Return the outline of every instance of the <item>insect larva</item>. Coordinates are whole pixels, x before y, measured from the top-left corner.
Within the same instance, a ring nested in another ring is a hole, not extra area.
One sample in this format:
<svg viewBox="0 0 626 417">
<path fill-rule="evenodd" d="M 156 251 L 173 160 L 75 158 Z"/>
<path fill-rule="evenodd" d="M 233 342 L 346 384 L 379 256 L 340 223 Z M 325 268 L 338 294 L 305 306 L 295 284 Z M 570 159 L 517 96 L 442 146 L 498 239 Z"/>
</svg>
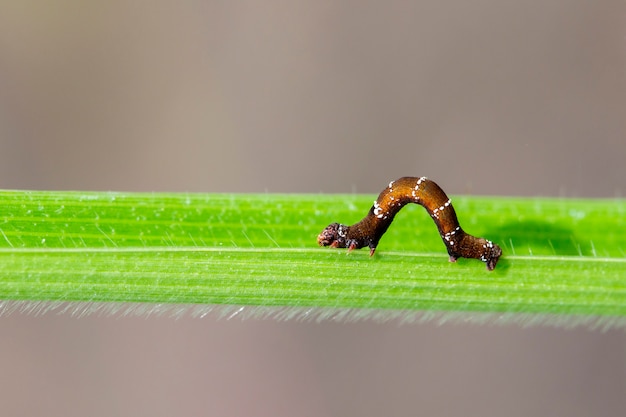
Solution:
<svg viewBox="0 0 626 417">
<path fill-rule="evenodd" d="M 336 223 L 332 223 L 321 232 L 318 237 L 319 245 L 340 248 L 346 248 L 350 251 L 364 247 L 370 247 L 370 257 L 374 254 L 379 241 L 390 225 L 398 211 L 408 203 L 415 203 L 423 206 L 434 220 L 440 235 L 448 251 L 450 262 L 455 262 L 459 257 L 479 259 L 485 263 L 488 270 L 494 269 L 502 253 L 501 248 L 496 244 L 483 238 L 478 238 L 466 233 L 460 226 L 454 209 L 450 200 L 442 189 L 434 182 L 424 177 L 403 177 L 392 182 L 381 192 L 366 216 L 359 222 L 351 226 Z"/>
</svg>

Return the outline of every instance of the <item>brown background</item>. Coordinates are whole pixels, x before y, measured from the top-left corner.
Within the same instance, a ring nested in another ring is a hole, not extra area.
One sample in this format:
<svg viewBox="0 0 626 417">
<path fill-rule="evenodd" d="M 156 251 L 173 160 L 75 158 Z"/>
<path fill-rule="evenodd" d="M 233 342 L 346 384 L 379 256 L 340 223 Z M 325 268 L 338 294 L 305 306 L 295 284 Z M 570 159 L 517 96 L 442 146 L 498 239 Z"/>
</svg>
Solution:
<svg viewBox="0 0 626 417">
<path fill-rule="evenodd" d="M 626 5 L 621 1 L 548 0 L 514 1 L 257 1 L 162 1 L 57 2 L 5 1 L 0 5 L 0 188 L 239 192 L 377 192 L 391 179 L 404 175 L 428 175 L 452 193 L 602 197 L 624 196 L 626 144 Z M 624 332 L 454 325 L 345 324 L 195 319 L 42 316 L 0 317 L 0 401 L 3 415 L 101 416 L 124 415 L 322 416 L 413 415 L 446 416 L 613 416 L 626 410 L 626 339 Z"/>
</svg>

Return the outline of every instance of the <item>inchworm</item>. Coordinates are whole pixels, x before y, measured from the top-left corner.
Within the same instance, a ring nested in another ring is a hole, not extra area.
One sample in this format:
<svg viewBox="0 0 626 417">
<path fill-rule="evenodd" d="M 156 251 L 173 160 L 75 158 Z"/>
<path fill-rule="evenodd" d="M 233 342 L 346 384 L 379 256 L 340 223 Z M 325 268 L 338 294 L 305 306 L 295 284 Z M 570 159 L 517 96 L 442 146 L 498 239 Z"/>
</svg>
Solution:
<svg viewBox="0 0 626 417">
<path fill-rule="evenodd" d="M 483 238 L 478 238 L 466 233 L 460 226 L 454 209 L 450 200 L 442 189 L 434 182 L 424 177 L 403 177 L 389 183 L 388 187 L 381 192 L 366 216 L 359 222 L 351 226 L 336 223 L 332 223 L 321 232 L 318 237 L 318 245 L 338 248 L 359 249 L 366 246 L 370 248 L 370 257 L 374 254 L 379 241 L 390 225 L 398 211 L 408 203 L 415 203 L 423 206 L 434 220 L 440 235 L 448 251 L 450 262 L 454 262 L 459 258 L 475 258 L 485 262 L 488 270 L 494 269 L 502 253 L 501 248 L 496 244 Z"/>
</svg>

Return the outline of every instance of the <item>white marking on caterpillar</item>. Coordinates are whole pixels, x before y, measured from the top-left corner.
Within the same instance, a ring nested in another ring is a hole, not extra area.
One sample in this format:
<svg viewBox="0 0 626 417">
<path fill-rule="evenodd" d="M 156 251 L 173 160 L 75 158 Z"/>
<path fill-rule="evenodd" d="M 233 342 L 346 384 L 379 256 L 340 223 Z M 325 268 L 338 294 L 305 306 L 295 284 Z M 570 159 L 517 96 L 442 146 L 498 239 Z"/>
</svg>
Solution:
<svg viewBox="0 0 626 417">
<path fill-rule="evenodd" d="M 434 217 L 438 219 L 439 217 L 439 211 L 442 211 L 451 204 L 451 200 L 449 198 L 444 205 L 434 209 L 432 215 L 430 216 Z"/>
<path fill-rule="evenodd" d="M 377 201 L 374 201 L 374 215 L 378 218 L 383 218 L 385 215 L 382 209 Z"/>
<path fill-rule="evenodd" d="M 455 245 L 454 244 L 453 237 L 460 228 L 460 226 L 458 226 L 452 231 L 447 233 L 442 236 L 445 241 L 451 246 Z"/>
</svg>

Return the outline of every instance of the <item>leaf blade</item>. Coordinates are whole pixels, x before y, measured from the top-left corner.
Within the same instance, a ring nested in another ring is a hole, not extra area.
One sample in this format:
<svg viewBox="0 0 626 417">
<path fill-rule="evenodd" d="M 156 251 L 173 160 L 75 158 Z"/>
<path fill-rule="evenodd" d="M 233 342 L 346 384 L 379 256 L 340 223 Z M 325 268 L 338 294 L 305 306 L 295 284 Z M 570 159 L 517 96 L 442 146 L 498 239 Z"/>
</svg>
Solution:
<svg viewBox="0 0 626 417">
<path fill-rule="evenodd" d="M 625 203 L 621 200 L 522 199 L 497 197 L 457 198 L 454 203 L 462 225 L 471 233 L 491 238 L 503 247 L 505 254 L 495 271 L 489 273 L 479 261 L 463 260 L 451 265 L 431 219 L 419 206 L 408 207 L 399 214 L 382 241 L 374 259 L 359 251 L 346 256 L 344 251 L 315 247 L 315 235 L 332 220 L 348 223 L 359 220 L 371 205 L 371 197 L 349 195 L 287 195 L 159 194 L 2 191 L 0 197 L 0 298 L 8 300 L 179 303 L 332 308 L 615 316 L 626 316 L 626 266 L 623 215 Z"/>
</svg>

